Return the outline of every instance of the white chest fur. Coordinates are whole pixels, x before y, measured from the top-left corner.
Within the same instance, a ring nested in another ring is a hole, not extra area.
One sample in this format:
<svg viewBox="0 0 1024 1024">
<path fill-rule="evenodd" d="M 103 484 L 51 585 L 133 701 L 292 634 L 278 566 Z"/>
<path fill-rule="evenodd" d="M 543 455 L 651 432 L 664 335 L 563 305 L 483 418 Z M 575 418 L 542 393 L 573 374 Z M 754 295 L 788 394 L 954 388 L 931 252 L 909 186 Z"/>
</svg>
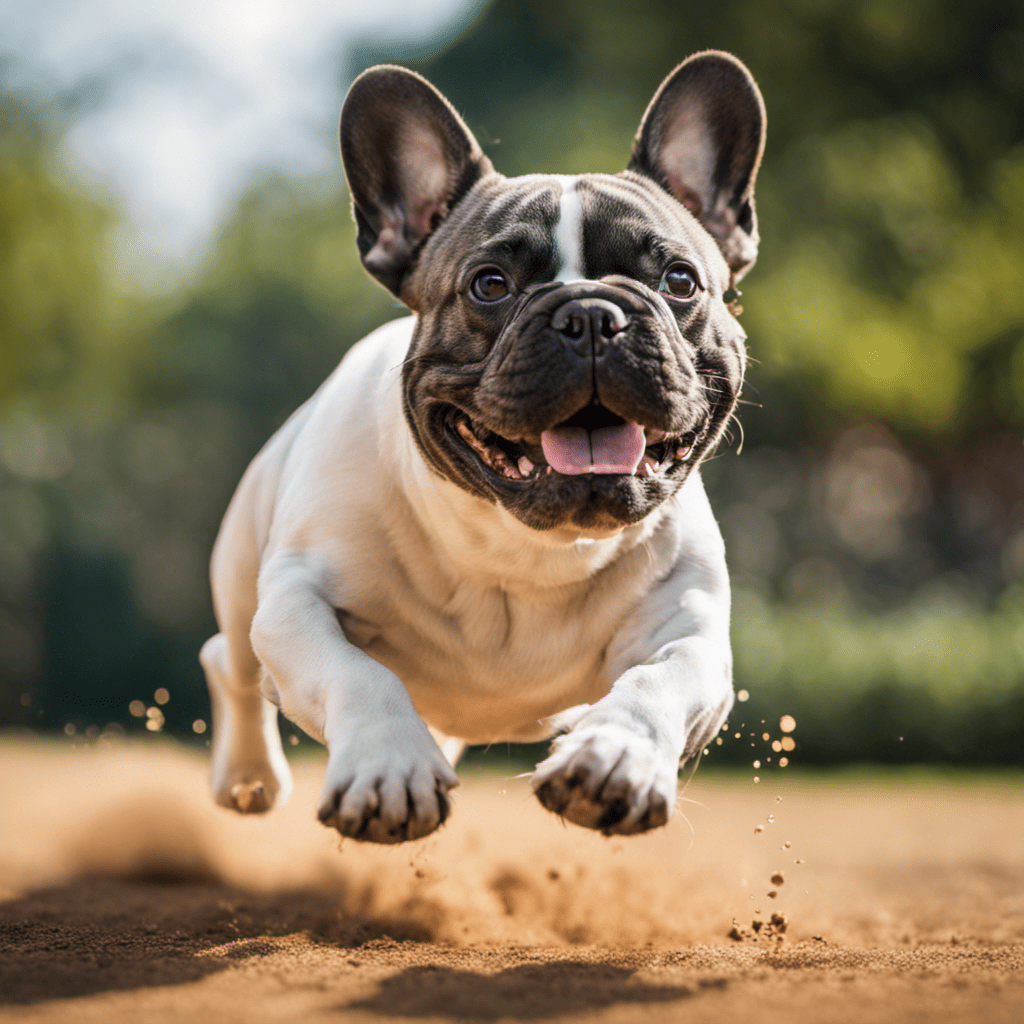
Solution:
<svg viewBox="0 0 1024 1024">
<path fill-rule="evenodd" d="M 348 640 L 399 676 L 423 719 L 444 732 L 473 741 L 532 738 L 546 733 L 539 720 L 569 707 L 601 698 L 611 685 L 606 663 L 609 644 L 655 581 L 654 566 L 665 562 L 650 555 L 665 517 L 658 513 L 609 537 L 582 538 L 575 534 L 531 531 L 502 508 L 486 503 L 432 474 L 419 455 L 402 414 L 399 370 L 414 325 L 412 319 L 391 323 L 357 346 L 312 401 L 296 445 L 279 456 L 284 463 L 265 558 L 293 545 L 317 551 L 324 567 L 324 584 Z"/>
</svg>

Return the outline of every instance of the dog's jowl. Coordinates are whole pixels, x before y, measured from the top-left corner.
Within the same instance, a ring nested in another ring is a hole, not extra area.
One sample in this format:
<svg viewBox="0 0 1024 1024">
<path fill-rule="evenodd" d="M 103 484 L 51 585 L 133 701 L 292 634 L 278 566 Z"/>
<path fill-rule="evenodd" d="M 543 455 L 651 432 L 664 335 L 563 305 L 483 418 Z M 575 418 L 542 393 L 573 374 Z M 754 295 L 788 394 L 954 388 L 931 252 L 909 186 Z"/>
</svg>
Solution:
<svg viewBox="0 0 1024 1024">
<path fill-rule="evenodd" d="M 619 174 L 501 176 L 448 102 L 426 80 L 398 67 L 373 67 L 352 84 L 341 118 L 341 148 L 364 267 L 414 313 L 384 326 L 355 346 L 320 390 L 273 437 L 249 467 L 227 512 L 213 555 L 212 581 L 219 632 L 201 651 L 214 711 L 212 782 L 218 802 L 243 812 L 264 811 L 287 797 L 291 782 L 276 725 L 277 708 L 330 749 L 319 817 L 345 835 L 386 844 L 425 836 L 445 821 L 462 744 L 556 738 L 531 780 L 541 804 L 577 824 L 611 833 L 634 834 L 665 823 L 674 809 L 678 769 L 718 732 L 732 704 L 728 585 L 723 545 L 700 480 L 698 464 L 716 445 L 734 408 L 744 372 L 744 334 L 727 300 L 758 252 L 753 187 L 764 142 L 765 114 L 758 88 L 743 65 L 728 55 L 711 51 L 689 58 L 666 79 L 641 121 L 627 168 Z"/>
</svg>

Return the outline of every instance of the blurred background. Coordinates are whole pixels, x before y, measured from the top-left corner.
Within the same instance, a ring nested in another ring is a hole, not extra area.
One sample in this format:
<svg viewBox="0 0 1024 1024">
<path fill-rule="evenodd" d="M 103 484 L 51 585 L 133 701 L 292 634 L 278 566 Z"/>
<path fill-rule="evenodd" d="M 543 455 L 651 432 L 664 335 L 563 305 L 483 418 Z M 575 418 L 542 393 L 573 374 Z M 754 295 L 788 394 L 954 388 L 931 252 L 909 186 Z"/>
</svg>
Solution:
<svg viewBox="0 0 1024 1024">
<path fill-rule="evenodd" d="M 205 565 L 223 510 L 249 458 L 360 336 L 403 310 L 360 269 L 336 147 L 336 118 L 347 83 L 368 64 L 391 60 L 421 71 L 451 98 L 501 172 L 622 170 L 639 117 L 663 76 L 693 51 L 714 46 L 737 54 L 758 78 L 769 112 L 768 146 L 758 184 L 761 260 L 742 286 L 751 362 L 738 431 L 704 472 L 727 543 L 735 590 L 733 628 L 742 741 L 725 736 L 708 763 L 750 763 L 749 732 L 793 715 L 793 766 L 861 761 L 980 765 L 1020 764 L 1024 741 L 1024 6 L 1013 0 L 629 0 L 378 0 L 373 4 L 323 0 L 0 0 L 0 726 L 92 740 L 106 733 L 166 732 L 183 742 L 207 743 L 208 704 L 196 651 L 214 630 Z"/>
</svg>

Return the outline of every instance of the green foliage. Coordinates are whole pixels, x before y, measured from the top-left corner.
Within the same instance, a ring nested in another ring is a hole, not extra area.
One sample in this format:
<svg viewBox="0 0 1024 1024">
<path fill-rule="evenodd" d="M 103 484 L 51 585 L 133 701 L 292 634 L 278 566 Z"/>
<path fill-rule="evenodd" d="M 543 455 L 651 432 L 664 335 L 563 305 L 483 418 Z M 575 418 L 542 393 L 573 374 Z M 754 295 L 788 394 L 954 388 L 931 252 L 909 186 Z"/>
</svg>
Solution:
<svg viewBox="0 0 1024 1024">
<path fill-rule="evenodd" d="M 733 723 L 760 734 L 763 719 L 774 735 L 780 714 L 791 714 L 799 725 L 794 763 L 831 763 L 852 760 L 961 762 L 1018 765 L 1024 708 L 1021 666 L 1024 661 L 1024 590 L 1009 589 L 992 611 L 982 611 L 948 595 L 908 605 L 882 616 L 834 608 L 769 605 L 750 592 L 737 594 L 733 642 L 737 687 L 749 691 L 750 703 L 738 703 L 732 715 Z M 728 760 L 737 761 L 737 750 L 725 750 Z M 744 759 L 745 742 L 739 744 L 739 756 Z"/>
<path fill-rule="evenodd" d="M 17 97 L 0 92 L 0 355 L 0 403 L 40 404 L 52 411 L 56 405 L 110 408 L 121 400 L 127 385 L 125 354 L 131 343 L 125 328 L 126 302 L 111 280 L 108 261 L 108 237 L 117 220 L 111 210 L 62 183 L 52 169 L 53 142 L 41 117 Z"/>
</svg>

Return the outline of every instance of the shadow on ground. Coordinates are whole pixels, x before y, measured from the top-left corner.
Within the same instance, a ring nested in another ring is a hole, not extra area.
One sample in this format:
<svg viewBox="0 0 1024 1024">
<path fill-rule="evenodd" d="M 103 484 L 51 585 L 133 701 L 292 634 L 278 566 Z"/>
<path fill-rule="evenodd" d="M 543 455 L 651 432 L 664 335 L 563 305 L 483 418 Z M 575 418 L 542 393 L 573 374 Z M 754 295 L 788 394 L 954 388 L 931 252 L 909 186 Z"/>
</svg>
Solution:
<svg viewBox="0 0 1024 1024">
<path fill-rule="evenodd" d="M 443 1017 L 473 1021 L 494 1021 L 501 1018 L 534 1019 L 603 1009 L 616 1004 L 651 1004 L 672 1002 L 695 994 L 689 987 L 652 985 L 636 978 L 632 969 L 618 966 L 565 961 L 564 962 L 520 965 L 492 975 L 431 965 L 410 968 L 382 981 L 378 990 L 373 996 L 346 1004 L 338 1010 L 360 1009 L 394 1017 Z"/>
<path fill-rule="evenodd" d="M 380 938 L 421 941 L 432 938 L 428 928 L 412 920 L 390 919 L 347 909 L 360 902 L 360 894 L 337 889 L 332 891 L 297 890 L 265 894 L 246 892 L 210 880 L 88 877 L 40 890 L 0 905 L 0 1005 L 32 1004 L 41 1001 L 191 982 L 237 964 L 239 960 L 269 955 L 279 947 L 275 940 L 299 934 L 316 944 L 353 949 Z"/>
</svg>

